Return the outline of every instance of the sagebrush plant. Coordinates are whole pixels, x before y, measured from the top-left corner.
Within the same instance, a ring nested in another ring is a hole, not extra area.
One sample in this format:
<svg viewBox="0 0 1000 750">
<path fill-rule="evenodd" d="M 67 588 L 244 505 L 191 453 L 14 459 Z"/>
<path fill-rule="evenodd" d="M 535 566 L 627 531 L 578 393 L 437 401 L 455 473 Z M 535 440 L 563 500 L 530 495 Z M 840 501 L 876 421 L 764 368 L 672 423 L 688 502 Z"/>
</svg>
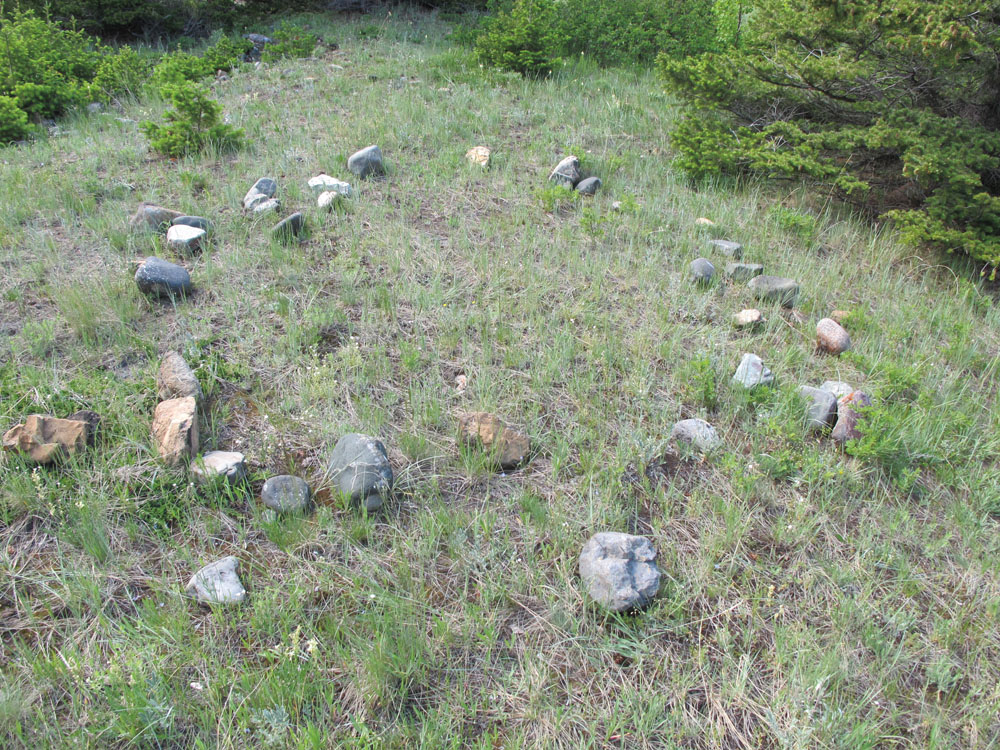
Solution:
<svg viewBox="0 0 1000 750">
<path fill-rule="evenodd" d="M 181 84 L 167 85 L 162 88 L 163 94 L 175 107 L 164 115 L 165 123 L 161 124 L 146 120 L 140 126 L 142 131 L 149 139 L 151 147 L 166 156 L 176 158 L 201 151 L 210 146 L 220 151 L 233 151 L 243 147 L 246 135 L 243 130 L 227 124 L 221 120 L 222 107 L 210 97 L 209 89 L 199 84 L 187 82 Z"/>
<path fill-rule="evenodd" d="M 688 104 L 688 112 L 671 133 L 680 166 L 695 177 L 725 173 L 804 178 L 826 186 L 856 205 L 890 219 L 908 241 L 966 254 L 984 265 L 992 280 L 1000 261 L 1000 130 L 994 110 L 1000 79 L 994 63 L 1000 26 L 1000 2 L 963 0 L 902 0 L 889 9 L 872 0 L 837 3 L 815 0 L 791 4 L 781 0 L 754 0 L 750 14 L 738 14 L 739 44 L 730 50 L 684 61 L 662 56 L 661 70 L 671 90 Z"/>
</svg>

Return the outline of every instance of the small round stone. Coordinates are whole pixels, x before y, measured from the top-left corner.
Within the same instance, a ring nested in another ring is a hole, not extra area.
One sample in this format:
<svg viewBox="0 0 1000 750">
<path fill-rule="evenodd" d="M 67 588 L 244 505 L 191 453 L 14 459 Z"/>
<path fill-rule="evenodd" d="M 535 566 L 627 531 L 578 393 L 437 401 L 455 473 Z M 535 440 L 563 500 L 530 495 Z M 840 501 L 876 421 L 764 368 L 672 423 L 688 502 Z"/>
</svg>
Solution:
<svg viewBox="0 0 1000 750">
<path fill-rule="evenodd" d="M 264 484 L 261 491 L 261 500 L 264 505 L 273 510 L 280 513 L 299 513 L 307 511 L 310 507 L 312 494 L 308 483 L 299 477 L 288 475 L 280 475 L 268 479 Z"/>
<path fill-rule="evenodd" d="M 155 296 L 171 297 L 189 295 L 193 289 L 189 273 L 183 267 L 156 257 L 148 257 L 140 265 L 135 274 L 135 280 L 137 285 L 142 292 Z"/>
</svg>

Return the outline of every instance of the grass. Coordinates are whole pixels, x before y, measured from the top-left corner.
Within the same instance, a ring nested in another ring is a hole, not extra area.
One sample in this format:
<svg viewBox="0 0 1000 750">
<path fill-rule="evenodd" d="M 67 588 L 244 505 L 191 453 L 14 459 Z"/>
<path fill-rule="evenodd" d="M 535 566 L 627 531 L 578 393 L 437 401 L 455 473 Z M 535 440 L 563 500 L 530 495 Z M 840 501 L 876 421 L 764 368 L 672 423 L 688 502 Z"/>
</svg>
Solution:
<svg viewBox="0 0 1000 750">
<path fill-rule="evenodd" d="M 304 18 L 340 48 L 322 58 L 243 67 L 214 89 L 233 125 L 247 129 L 247 151 L 169 161 L 153 156 L 133 126 L 106 115 L 68 122 L 70 134 L 3 151 L 0 173 L 0 428 L 31 414 L 94 409 L 105 418 L 100 445 L 61 468 L 34 469 L 10 454 L 0 463 L 0 733 L 6 747 L 270 747 L 987 748 L 1000 744 L 1000 658 L 998 310 L 995 293 L 957 265 L 922 256 L 802 193 L 688 183 L 672 169 L 666 135 L 676 110 L 650 73 L 573 66 L 546 81 L 526 81 L 472 67 L 433 16 L 403 14 L 376 22 Z M 206 395 L 202 424 L 203 449 L 243 450 L 253 472 L 250 492 L 198 488 L 157 460 L 149 436 L 159 354 L 178 349 L 196 369 Z M 318 486 L 326 453 L 347 430 L 382 438 L 398 476 L 396 494 L 368 517 L 324 497 L 309 518 L 274 519 L 255 498 L 264 477 L 294 471 Z M 575 571 L 585 539 L 601 529 L 645 534 L 654 541 L 665 583 L 651 608 L 634 616 L 609 616 L 586 601 Z M 157 239 L 127 232 L 127 218 L 142 199 L 208 217 L 217 225 L 212 246 L 187 265 L 197 293 L 178 305 L 146 301 L 129 280 L 139 257 L 164 250 Z M 687 281 L 686 268 L 714 235 L 744 242 L 747 259 L 803 284 L 798 314 L 767 306 L 762 330 L 737 333 L 728 318 L 752 302 L 741 288 L 720 281 L 703 290 Z M 795 387 L 833 379 L 864 387 L 879 403 L 870 438 L 847 453 L 808 435 Z M 491 409 L 530 435 L 537 455 L 523 470 L 495 475 L 485 457 L 455 444 L 460 412 Z M 346 156 L 371 142 L 380 144 L 390 169 L 386 180 L 362 183 L 344 213 L 318 214 L 305 182 L 321 170 L 346 179 Z M 726 445 L 708 461 L 681 460 L 661 482 L 622 480 L 663 456 L 673 422 L 696 415 L 713 422 Z M 198 566 L 228 554 L 238 556 L 250 603 L 235 609 L 202 610 L 181 594 Z M 284 213 L 305 210 L 312 229 L 303 244 L 274 244 L 267 231 L 277 218 L 250 219 L 238 210 L 245 190 L 264 174 L 277 179 Z M 566 199 L 547 188 L 547 173 L 568 152 L 605 184 L 593 201 Z M 847 309 L 855 351 L 835 360 L 813 352 L 814 322 L 835 309 Z M 780 379 L 777 389 L 747 396 L 728 381 L 744 351 L 757 352 Z M 494 150 L 491 169 L 471 168 L 463 153 L 480 143 Z M 120 113 L 135 121 L 161 116 L 163 104 L 143 101 Z"/>
</svg>

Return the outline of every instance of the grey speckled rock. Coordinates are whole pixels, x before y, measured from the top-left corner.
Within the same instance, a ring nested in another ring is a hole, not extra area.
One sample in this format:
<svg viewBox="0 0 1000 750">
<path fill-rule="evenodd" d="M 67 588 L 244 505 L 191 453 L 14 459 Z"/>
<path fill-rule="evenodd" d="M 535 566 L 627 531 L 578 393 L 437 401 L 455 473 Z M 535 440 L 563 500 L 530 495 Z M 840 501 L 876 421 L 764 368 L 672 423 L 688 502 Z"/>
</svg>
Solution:
<svg viewBox="0 0 1000 750">
<path fill-rule="evenodd" d="M 229 556 L 205 566 L 195 573 L 187 585 L 186 590 L 188 594 L 193 596 L 200 602 L 206 604 L 228 604 L 244 602 L 247 593 L 237 573 L 239 563 L 235 557 Z"/>
<path fill-rule="evenodd" d="M 649 540 L 644 537 L 615 532 L 603 532 L 594 535 L 585 545 L 579 557 L 579 573 L 592 599 L 612 611 L 621 612 L 642 608 L 651 602 L 659 587 L 660 573 L 655 563 L 656 552 Z"/>
<path fill-rule="evenodd" d="M 142 292 L 155 296 L 170 297 L 180 297 L 190 294 L 192 290 L 190 275 L 183 267 L 156 257 L 148 257 L 140 265 L 135 274 L 135 280 L 137 285 Z"/>
<path fill-rule="evenodd" d="M 176 218 L 171 222 L 172 226 L 186 226 L 193 227 L 204 230 L 207 234 L 213 230 L 212 222 L 204 217 L 189 215 L 184 215 Z"/>
<path fill-rule="evenodd" d="M 688 443 L 702 453 L 708 453 L 722 445 L 722 441 L 714 427 L 706 421 L 698 418 L 692 418 L 679 421 L 673 425 L 670 435 L 672 439 L 679 443 Z"/>
<path fill-rule="evenodd" d="M 840 381 L 826 381 L 819 386 L 821 390 L 829 392 L 837 399 L 839 399 L 853 392 L 854 388 L 848 383 Z"/>
<path fill-rule="evenodd" d="M 201 249 L 202 242 L 208 234 L 205 230 L 195 227 L 181 224 L 171 226 L 166 232 L 166 241 L 169 248 L 180 255 L 193 255 Z"/>
<path fill-rule="evenodd" d="M 569 156 L 562 159 L 549 176 L 549 181 L 570 188 L 574 188 L 581 178 L 579 166 L 579 159 L 575 156 Z"/>
<path fill-rule="evenodd" d="M 764 265 L 738 262 L 734 262 L 726 265 L 725 272 L 726 276 L 737 281 L 747 281 L 762 274 L 764 269 Z"/>
<path fill-rule="evenodd" d="M 714 276 L 715 272 L 715 268 L 711 262 L 704 258 L 697 258 L 689 264 L 689 273 L 692 281 L 699 284 L 708 284 Z"/>
<path fill-rule="evenodd" d="M 265 177 L 257 180 L 244 197 L 243 201 L 243 205 L 246 210 L 250 210 L 261 203 L 273 198 L 276 194 L 277 190 L 277 184 L 275 180 L 271 178 Z"/>
<path fill-rule="evenodd" d="M 383 504 L 384 497 L 392 490 L 393 475 L 385 447 L 380 441 L 362 434 L 350 433 L 342 437 L 336 445 L 327 464 L 327 475 L 340 492 L 349 496 L 352 503 L 363 505 L 369 512 L 378 508 Z"/>
<path fill-rule="evenodd" d="M 742 244 L 726 240 L 717 239 L 713 239 L 708 242 L 710 247 L 720 251 L 732 259 L 737 260 L 742 257 Z"/>
<path fill-rule="evenodd" d="M 268 479 L 264 484 L 261 491 L 261 500 L 264 505 L 271 509 L 280 513 L 299 513 L 307 511 L 311 506 L 311 490 L 307 482 L 299 477 L 288 475 L 279 475 Z"/>
<path fill-rule="evenodd" d="M 217 479 L 224 479 L 233 485 L 246 480 L 246 467 L 244 454 L 238 452 L 218 451 L 210 451 L 197 460 L 192 464 L 191 471 L 196 481 L 203 483 L 211 482 Z"/>
<path fill-rule="evenodd" d="M 300 234 L 304 228 L 305 224 L 305 218 L 302 213 L 297 212 L 282 220 L 272 228 L 272 235 L 277 239 L 281 241 L 287 241 L 292 239 Z"/>
<path fill-rule="evenodd" d="M 809 431 L 821 431 L 831 427 L 836 419 L 838 405 L 836 397 L 828 391 L 808 386 L 799 386 L 798 391 L 806 401 Z"/>
<path fill-rule="evenodd" d="M 157 395 L 161 401 L 179 398 L 192 397 L 199 401 L 202 397 L 202 390 L 195 374 L 181 355 L 176 352 L 167 352 L 161 361 L 157 377 Z"/>
<path fill-rule="evenodd" d="M 597 176 L 592 176 L 579 181 L 575 187 L 576 191 L 584 195 L 594 195 L 602 185 L 601 181 Z"/>
<path fill-rule="evenodd" d="M 748 283 L 748 288 L 760 299 L 768 301 L 778 302 L 785 307 L 793 307 L 797 300 L 799 292 L 799 284 L 791 279 L 773 276 L 762 275 L 754 278 Z"/>
<path fill-rule="evenodd" d="M 380 149 L 377 145 L 373 145 L 360 150 L 349 157 L 347 164 L 349 171 L 363 179 L 372 176 L 382 175 L 385 171 L 383 161 L 382 153 Z"/>
<path fill-rule="evenodd" d="M 748 389 L 752 389 L 761 386 L 770 386 L 774 384 L 775 380 L 773 373 L 764 365 L 762 360 L 757 355 L 750 353 L 745 353 L 732 379 L 735 383 Z"/>
</svg>

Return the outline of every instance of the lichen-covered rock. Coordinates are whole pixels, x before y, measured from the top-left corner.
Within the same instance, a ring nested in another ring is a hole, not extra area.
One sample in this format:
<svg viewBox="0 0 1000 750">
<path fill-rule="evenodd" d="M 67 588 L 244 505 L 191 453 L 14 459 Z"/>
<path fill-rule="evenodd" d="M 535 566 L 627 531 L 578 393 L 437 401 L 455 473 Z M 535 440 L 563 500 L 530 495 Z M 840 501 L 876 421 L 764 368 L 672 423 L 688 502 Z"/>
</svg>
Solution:
<svg viewBox="0 0 1000 750">
<path fill-rule="evenodd" d="M 337 443 L 327 463 L 327 475 L 339 492 L 348 497 L 353 504 L 364 506 L 366 510 L 373 511 L 380 507 L 391 490 L 393 483 L 393 474 L 385 447 L 381 441 L 362 434 L 350 433 L 342 437 Z"/>
<path fill-rule="evenodd" d="M 554 168 L 549 177 L 550 182 L 570 188 L 574 188 L 581 179 L 581 175 L 579 165 L 579 160 L 575 155 L 566 157 Z"/>
<path fill-rule="evenodd" d="M 702 453 L 708 453 L 722 445 L 722 441 L 714 427 L 706 421 L 698 418 L 692 418 L 679 421 L 672 426 L 671 433 L 671 438 L 677 442 L 689 444 Z"/>
<path fill-rule="evenodd" d="M 299 513 L 307 511 L 310 507 L 312 494 L 308 483 L 299 477 L 288 475 L 279 475 L 268 479 L 264 484 L 261 491 L 261 501 L 267 507 L 279 513 Z"/>
<path fill-rule="evenodd" d="M 489 166 L 491 156 L 491 152 L 489 148 L 482 146 L 475 146 L 466 152 L 466 159 L 472 164 L 485 168 Z"/>
<path fill-rule="evenodd" d="M 775 378 L 773 374 L 763 363 L 760 357 L 751 353 L 745 353 L 732 379 L 736 383 L 747 389 L 753 389 L 760 386 L 770 386 L 774 384 Z"/>
<path fill-rule="evenodd" d="M 708 242 L 709 246 L 720 251 L 734 260 L 739 260 L 742 255 L 742 245 L 736 242 L 719 239 L 713 239 Z"/>
<path fill-rule="evenodd" d="M 842 381 L 825 381 L 821 384 L 820 389 L 829 392 L 838 400 L 843 397 L 848 395 L 855 390 L 850 384 Z"/>
<path fill-rule="evenodd" d="M 48 464 L 74 454 L 86 446 L 88 434 L 88 423 L 82 420 L 72 419 L 63 419 L 42 415 L 31 415 L 26 418 L 24 423 L 17 425 L 6 432 L 2 439 L 2 447 L 7 450 L 25 454 L 34 462 L 40 464 Z"/>
<path fill-rule="evenodd" d="M 243 602 L 246 598 L 247 593 L 238 575 L 238 561 L 234 556 L 229 556 L 205 566 L 196 572 L 187 585 L 186 592 L 204 604 L 233 604 Z"/>
<path fill-rule="evenodd" d="M 154 204 L 143 202 L 138 207 L 136 213 L 130 218 L 130 225 L 132 229 L 140 231 L 164 231 L 174 219 L 182 215 L 180 212 L 168 209 Z"/>
<path fill-rule="evenodd" d="M 308 181 L 308 185 L 313 192 L 318 195 L 328 192 L 333 192 L 349 198 L 352 194 L 352 189 L 350 184 L 324 173 L 312 178 Z"/>
<path fill-rule="evenodd" d="M 192 397 L 199 401 L 202 396 L 202 390 L 195 374 L 181 355 L 175 352 L 167 352 L 161 361 L 157 376 L 157 391 L 160 401 L 178 398 Z"/>
<path fill-rule="evenodd" d="M 763 264 L 758 264 L 738 262 L 727 263 L 725 270 L 726 276 L 736 281 L 747 281 L 762 274 L 764 269 Z"/>
<path fill-rule="evenodd" d="M 715 275 L 715 267 L 711 262 L 704 258 L 698 258 L 689 263 L 689 274 L 692 281 L 697 284 L 709 284 Z"/>
<path fill-rule="evenodd" d="M 180 462 L 184 456 L 191 457 L 197 454 L 199 445 L 197 411 L 196 400 L 192 397 L 182 397 L 163 401 L 156 406 L 151 430 L 154 443 L 159 454 L 168 464 L 174 465 Z"/>
<path fill-rule="evenodd" d="M 738 313 L 734 314 L 733 319 L 733 324 L 738 328 L 749 328 L 759 325 L 765 321 L 760 310 L 752 309 L 745 309 Z"/>
<path fill-rule="evenodd" d="M 780 303 L 784 307 L 793 307 L 797 301 L 799 293 L 799 284 L 791 279 L 774 276 L 760 275 L 751 279 L 748 284 L 748 288 L 755 294 L 758 299 Z"/>
<path fill-rule="evenodd" d="M 621 612 L 642 608 L 651 602 L 659 587 L 660 573 L 655 563 L 656 552 L 651 542 L 644 537 L 615 532 L 603 532 L 594 535 L 585 545 L 579 557 L 579 573 L 591 599 L 612 611 Z"/>
<path fill-rule="evenodd" d="M 251 210 L 260 204 L 274 198 L 277 191 L 277 184 L 275 180 L 271 178 L 265 177 L 257 180 L 244 197 L 243 201 L 243 205 L 246 210 Z"/>
<path fill-rule="evenodd" d="M 466 444 L 480 447 L 495 456 L 498 465 L 504 469 L 511 469 L 520 465 L 527 459 L 530 449 L 530 439 L 525 435 L 510 428 L 496 415 L 485 412 L 474 412 L 461 416 L 459 426 L 460 437 Z"/>
</svg>

